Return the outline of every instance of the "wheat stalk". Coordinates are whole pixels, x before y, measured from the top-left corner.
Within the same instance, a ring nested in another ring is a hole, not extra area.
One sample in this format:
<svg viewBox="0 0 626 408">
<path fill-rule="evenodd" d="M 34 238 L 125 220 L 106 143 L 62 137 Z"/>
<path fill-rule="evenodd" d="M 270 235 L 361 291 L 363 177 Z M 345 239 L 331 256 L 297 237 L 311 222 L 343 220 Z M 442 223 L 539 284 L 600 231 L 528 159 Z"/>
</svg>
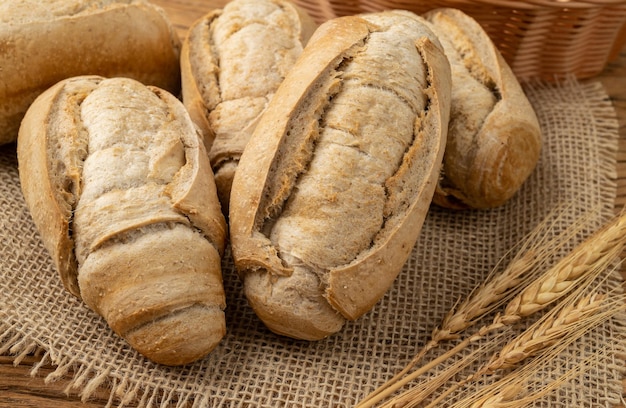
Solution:
<svg viewBox="0 0 626 408">
<path fill-rule="evenodd" d="M 535 247 L 524 245 L 527 250 L 523 253 L 518 255 L 504 272 L 489 279 L 487 283 L 481 286 L 459 307 L 444 318 L 441 328 L 434 330 L 431 340 L 402 371 L 373 392 L 358 404 L 356 408 L 367 408 L 375 405 L 429 370 L 462 350 L 472 342 L 490 332 L 511 324 L 544 308 L 561 298 L 574 288 L 584 283 L 590 283 L 620 254 L 626 243 L 626 213 L 623 213 L 580 244 L 559 262 L 530 283 L 520 276 L 528 272 L 529 264 L 536 266 L 547 262 L 546 255 L 553 255 L 557 249 L 564 245 L 563 236 L 570 239 L 581 230 L 585 217 L 580 219 L 557 240 L 553 240 L 541 246 L 543 256 L 539 256 Z M 458 332 L 470 327 L 480 318 L 504 301 L 513 289 L 520 293 L 508 302 L 504 314 L 498 315 L 490 325 L 482 327 L 478 333 L 458 343 L 455 347 L 408 375 L 410 371 L 428 350 L 432 349 L 443 339 L 458 338 Z M 542 258 L 540 262 L 533 262 L 532 258 Z M 530 236 L 537 236 L 536 232 Z"/>
<path fill-rule="evenodd" d="M 527 359 L 543 353 L 554 357 L 562 351 L 575 340 L 606 318 L 614 314 L 616 310 L 611 310 L 606 313 L 599 313 L 608 296 L 604 295 L 592 294 L 581 299 L 576 302 L 568 301 L 562 307 L 551 311 L 510 342 L 503 346 L 501 350 L 493 355 L 481 368 L 461 381 L 448 388 L 426 407 L 433 408 L 437 406 L 452 393 L 472 381 L 476 381 L 482 376 L 492 374 L 497 371 L 519 367 Z M 486 398 L 485 402 L 492 404 L 487 406 L 496 406 L 496 402 L 503 402 L 504 395 L 499 395 L 503 399 L 493 398 Z M 419 403 L 430 395 L 420 395 L 421 401 L 413 401 Z M 572 294 L 572 298 L 577 298 L 579 294 Z M 624 299 L 620 297 L 621 307 Z"/>
<path fill-rule="evenodd" d="M 517 249 L 516 254 L 504 270 L 499 270 L 505 255 L 492 270 L 483 283 L 472 291 L 468 297 L 461 303 L 455 306 L 442 320 L 441 325 L 432 331 L 430 340 L 402 370 L 360 402 L 357 408 L 364 408 L 372 406 L 405 384 L 401 379 L 431 350 L 439 345 L 443 341 L 457 339 L 460 332 L 474 325 L 479 319 L 493 311 L 508 299 L 512 298 L 523 286 L 524 281 L 530 279 L 529 275 L 538 270 L 570 240 L 586 226 L 596 211 L 589 211 L 572 223 L 559 235 L 550 237 L 549 233 L 568 213 L 569 206 L 556 208 L 513 249 Z M 468 342 L 463 342 L 452 350 L 459 350 L 466 346 Z M 442 362 L 441 358 L 434 361 Z"/>
<path fill-rule="evenodd" d="M 443 370 L 439 371 L 437 375 L 413 386 L 409 389 L 385 404 L 381 405 L 381 408 L 390 407 L 412 407 L 417 406 L 429 396 L 433 394 L 438 388 L 460 372 L 473 364 L 477 363 L 487 353 L 495 351 L 497 345 L 499 341 L 494 341 L 487 344 L 481 344 L 478 348 L 463 356 Z M 472 341 L 478 340 L 481 336 L 478 334 L 470 339 Z M 413 372 L 411 376 L 415 377 Z"/>
<path fill-rule="evenodd" d="M 477 391 L 468 392 L 466 396 L 453 403 L 449 408 L 521 408 L 527 406 L 557 389 L 563 384 L 575 376 L 586 371 L 592 362 L 596 360 L 598 356 L 594 355 L 588 357 L 556 379 L 551 381 L 530 393 L 524 391 L 532 389 L 530 381 L 545 364 L 544 359 L 537 359 L 506 375 L 496 382 Z"/>
<path fill-rule="evenodd" d="M 616 296 L 612 298 L 603 294 L 593 294 L 585 296 L 576 301 L 580 293 L 575 293 L 571 295 L 572 300 L 564 301 L 564 305 L 544 315 L 531 326 L 504 346 L 496 353 L 480 368 L 474 373 L 463 380 L 448 388 L 426 407 L 431 408 L 435 407 L 453 392 L 465 385 L 485 375 L 489 375 L 499 371 L 518 367 L 528 359 L 546 353 L 541 361 L 545 362 L 556 356 L 576 340 L 580 338 L 592 328 L 626 308 L 624 296 Z"/>
</svg>

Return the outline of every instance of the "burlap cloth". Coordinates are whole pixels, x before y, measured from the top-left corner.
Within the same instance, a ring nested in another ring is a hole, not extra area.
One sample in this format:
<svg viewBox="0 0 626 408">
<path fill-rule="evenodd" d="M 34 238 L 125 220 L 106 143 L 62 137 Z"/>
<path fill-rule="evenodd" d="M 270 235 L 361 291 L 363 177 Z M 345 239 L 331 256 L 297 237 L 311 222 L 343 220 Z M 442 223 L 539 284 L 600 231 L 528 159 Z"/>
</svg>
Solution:
<svg viewBox="0 0 626 408">
<path fill-rule="evenodd" d="M 453 212 L 432 207 L 425 222 L 419 242 L 394 286 L 370 313 L 324 341 L 310 343 L 283 338 L 270 333 L 255 316 L 244 299 L 229 256 L 224 260 L 223 270 L 227 296 L 227 335 L 217 349 L 203 360 L 183 368 L 168 368 L 156 365 L 138 355 L 111 332 L 103 320 L 65 292 L 25 208 L 19 186 L 14 146 L 0 147 L 0 238 L 2 254 L 0 261 L 0 352 L 15 354 L 17 359 L 36 348 L 46 350 L 41 364 L 50 363 L 58 367 L 49 380 L 71 375 L 71 392 L 88 397 L 97 386 L 111 390 L 109 406 L 280 407 L 349 407 L 406 365 L 453 304 L 468 293 L 524 235 L 537 225 L 557 206 L 570 203 L 568 214 L 550 228 L 557 233 L 589 208 L 602 208 L 587 232 L 597 228 L 613 214 L 618 126 L 610 101 L 598 82 L 582 83 L 569 78 L 556 85 L 534 84 L 525 88 L 542 124 L 545 140 L 539 166 L 517 196 L 504 207 L 491 211 Z M 624 367 L 626 325 L 621 315 L 602 324 L 545 366 L 540 376 L 554 379 L 554 374 L 575 366 L 592 353 L 597 355 L 586 371 L 570 380 L 557 391 L 537 401 L 536 406 L 563 407 L 611 407 L 620 402 Z M 621 286 L 620 274 L 608 271 L 607 289 Z"/>
</svg>

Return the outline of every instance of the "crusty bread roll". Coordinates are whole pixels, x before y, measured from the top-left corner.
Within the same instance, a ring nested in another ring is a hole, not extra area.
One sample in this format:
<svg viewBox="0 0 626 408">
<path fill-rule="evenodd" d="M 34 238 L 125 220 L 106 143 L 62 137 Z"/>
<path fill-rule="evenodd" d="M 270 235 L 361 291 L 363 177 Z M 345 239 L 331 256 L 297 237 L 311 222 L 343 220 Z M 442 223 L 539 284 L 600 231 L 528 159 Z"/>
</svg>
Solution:
<svg viewBox="0 0 626 408">
<path fill-rule="evenodd" d="M 183 101 L 192 118 L 203 131 L 206 149 L 209 153 L 224 214 L 227 215 L 232 180 L 241 154 L 260 117 L 281 82 L 301 52 L 303 47 L 317 26 L 308 15 L 290 2 L 285 0 L 232 0 L 222 9 L 213 10 L 193 24 L 184 40 L 181 55 L 181 68 Z"/>
<path fill-rule="evenodd" d="M 81 76 L 62 81 L 40 95 L 28 110 L 20 128 L 17 146 L 20 180 L 25 199 L 45 246 L 51 255 L 67 289 L 104 317 L 112 329 L 148 358 L 167 365 L 185 364 L 203 356 L 213 349 L 225 333 L 224 309 L 225 303 L 220 264 L 226 237 L 226 224 L 220 208 L 209 162 L 198 132 L 180 101 L 165 91 L 125 78 L 107 79 L 96 76 Z"/>
<path fill-rule="evenodd" d="M 449 131 L 442 176 L 434 198 L 436 204 L 450 208 L 492 208 L 504 204 L 517 192 L 536 166 L 539 159 L 541 144 L 541 132 L 536 115 L 513 72 L 486 33 L 476 21 L 458 9 L 436 9 L 424 15 L 442 43 L 452 68 L 452 95 Z"/>
<path fill-rule="evenodd" d="M 59 81 L 74 76 L 82 75 L 125 76 L 178 93 L 180 88 L 179 47 L 180 40 L 163 11 L 144 0 L 23 0 L 0 2 L 0 144 L 16 141 L 20 123 L 28 107 L 39 94 Z"/>
<path fill-rule="evenodd" d="M 321 339 L 341 329 L 347 319 L 353 320 L 370 310 L 389 288 L 412 251 L 430 204 L 441 166 L 449 113 L 450 81 L 449 65 L 434 36 L 416 15 L 399 12 L 386 12 L 361 17 L 351 16 L 331 20 L 320 26 L 274 96 L 242 155 L 233 183 L 230 207 L 230 232 L 234 261 L 243 281 L 245 294 L 254 310 L 273 332 L 296 338 L 311 340 Z"/>
</svg>

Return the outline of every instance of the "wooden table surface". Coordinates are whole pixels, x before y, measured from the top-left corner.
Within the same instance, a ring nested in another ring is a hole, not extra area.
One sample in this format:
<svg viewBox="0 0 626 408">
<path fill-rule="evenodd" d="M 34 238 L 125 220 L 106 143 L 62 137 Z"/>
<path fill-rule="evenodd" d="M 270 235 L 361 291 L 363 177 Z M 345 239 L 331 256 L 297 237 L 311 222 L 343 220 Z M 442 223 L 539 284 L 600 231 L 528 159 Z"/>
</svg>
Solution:
<svg viewBox="0 0 626 408">
<path fill-rule="evenodd" d="M 47 374 L 54 371 L 54 367 L 44 366 L 39 369 L 37 376 L 33 378 L 29 374 L 31 369 L 39 360 L 39 355 L 35 353 L 26 357 L 19 365 L 14 365 L 12 357 L 8 355 L 0 355 L 0 407 L 66 408 L 75 407 L 87 408 L 104 406 L 108 400 L 108 394 L 106 390 L 97 391 L 87 402 L 82 402 L 75 391 L 70 391 L 69 396 L 65 391 L 69 381 L 62 379 L 58 381 L 46 384 L 44 379 Z M 618 177 L 617 183 L 616 210 L 626 205 L 626 47 L 616 60 L 610 63 L 601 74 L 595 78 L 603 83 L 614 104 L 619 120 L 619 132 L 620 136 L 617 167 Z M 180 34 L 183 35 L 190 23 L 204 14 L 214 7 L 223 4 L 224 0 L 152 0 L 157 4 L 164 8 Z"/>
</svg>

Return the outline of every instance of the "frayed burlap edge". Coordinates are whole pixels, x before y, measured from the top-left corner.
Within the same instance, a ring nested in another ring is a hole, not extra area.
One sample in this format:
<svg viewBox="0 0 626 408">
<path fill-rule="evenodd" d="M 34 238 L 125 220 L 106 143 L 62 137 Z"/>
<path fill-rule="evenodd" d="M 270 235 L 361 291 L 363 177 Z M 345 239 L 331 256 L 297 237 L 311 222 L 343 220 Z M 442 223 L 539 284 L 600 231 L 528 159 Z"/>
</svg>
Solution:
<svg viewBox="0 0 626 408">
<path fill-rule="evenodd" d="M 134 382 L 128 375 L 122 376 L 112 372 L 110 368 L 104 368 L 82 362 L 79 358 L 58 354 L 53 349 L 22 333 L 19 324 L 15 324 L 9 327 L 4 327 L 5 318 L 4 314 L 0 313 L 0 329 L 2 333 L 0 337 L 0 355 L 11 355 L 15 366 L 21 364 L 26 357 L 38 351 L 44 351 L 39 360 L 29 371 L 30 376 L 34 378 L 39 377 L 41 368 L 48 365 L 55 367 L 53 371 L 47 374 L 43 379 L 46 384 L 61 381 L 68 382 L 63 392 L 68 396 L 75 395 L 79 397 L 82 402 L 86 402 L 99 391 L 105 390 L 109 397 L 105 408 L 117 407 L 121 408 L 130 406 L 140 408 L 167 407 L 184 408 L 197 408 L 210 406 L 209 401 L 210 396 L 205 395 L 201 387 L 190 384 L 180 389 L 174 389 L 168 384 L 161 384 L 157 382 L 146 383 Z M 163 390 L 168 388 L 172 389 L 167 394 Z"/>
</svg>

